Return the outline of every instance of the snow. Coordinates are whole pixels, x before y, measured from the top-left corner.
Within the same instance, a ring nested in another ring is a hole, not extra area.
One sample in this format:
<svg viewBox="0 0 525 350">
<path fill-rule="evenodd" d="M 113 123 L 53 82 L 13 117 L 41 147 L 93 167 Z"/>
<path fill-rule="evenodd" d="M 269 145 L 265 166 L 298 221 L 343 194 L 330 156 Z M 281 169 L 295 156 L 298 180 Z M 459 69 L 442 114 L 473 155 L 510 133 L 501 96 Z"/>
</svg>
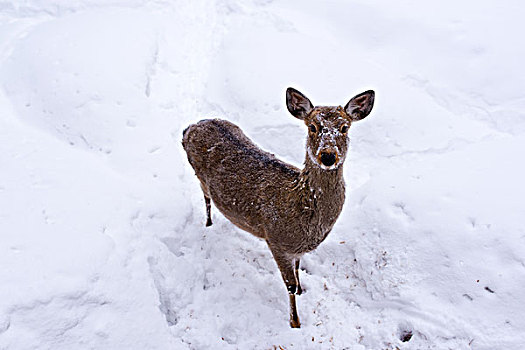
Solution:
<svg viewBox="0 0 525 350">
<path fill-rule="evenodd" d="M 525 30 L 523 5 L 517 1 L 414 2 L 410 1 L 316 1 L 225 0 L 180 2 L 135 0 L 25 1 L 0 1 L 0 265 L 0 349 L 306 349 L 521 349 L 525 343 L 525 232 L 524 217 L 525 75 L 521 74 L 525 52 L 518 36 Z M 287 291 L 265 243 L 233 226 L 212 206 L 214 226 L 205 228 L 205 207 L 200 188 L 181 146 L 182 130 L 192 122 L 216 116 L 237 123 L 259 146 L 300 167 L 304 159 L 306 127 L 287 112 L 283 96 L 288 85 L 299 89 L 316 105 L 344 105 L 354 95 L 372 88 L 377 94 L 372 114 L 349 129 L 351 145 L 345 164 L 347 199 L 341 217 L 325 242 L 302 259 L 301 281 L 306 293 L 296 298 L 302 329 L 289 329 Z"/>
</svg>

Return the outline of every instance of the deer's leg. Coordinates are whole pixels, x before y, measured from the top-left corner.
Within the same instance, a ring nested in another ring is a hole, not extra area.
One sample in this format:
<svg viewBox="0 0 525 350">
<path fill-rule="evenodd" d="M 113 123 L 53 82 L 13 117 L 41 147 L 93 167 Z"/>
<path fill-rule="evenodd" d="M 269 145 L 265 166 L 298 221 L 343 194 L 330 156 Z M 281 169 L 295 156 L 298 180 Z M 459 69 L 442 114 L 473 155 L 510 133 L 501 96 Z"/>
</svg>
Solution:
<svg viewBox="0 0 525 350">
<path fill-rule="evenodd" d="M 201 182 L 201 188 L 203 192 L 205 201 L 207 218 L 205 226 L 207 227 L 212 225 L 211 214 L 211 202 L 208 188 L 203 184 L 205 183 Z"/>
<path fill-rule="evenodd" d="M 278 249 L 272 248 L 272 245 L 269 244 L 270 249 L 278 266 L 286 286 L 289 293 L 290 309 L 290 326 L 293 328 L 300 328 L 300 322 L 298 316 L 296 305 L 295 296 L 297 289 L 297 281 L 295 276 L 294 267 L 294 259 L 287 254 L 282 252 Z"/>
<path fill-rule="evenodd" d="M 207 220 L 205 226 L 207 227 L 212 225 L 211 214 L 211 203 L 210 198 L 205 195 L 204 196 L 206 206 Z"/>
<path fill-rule="evenodd" d="M 297 285 L 296 292 L 295 294 L 300 295 L 302 294 L 302 289 L 299 278 L 299 274 L 300 258 L 295 258 L 294 262 L 295 266 L 295 271 L 294 269 L 295 274 L 296 284 Z"/>
</svg>

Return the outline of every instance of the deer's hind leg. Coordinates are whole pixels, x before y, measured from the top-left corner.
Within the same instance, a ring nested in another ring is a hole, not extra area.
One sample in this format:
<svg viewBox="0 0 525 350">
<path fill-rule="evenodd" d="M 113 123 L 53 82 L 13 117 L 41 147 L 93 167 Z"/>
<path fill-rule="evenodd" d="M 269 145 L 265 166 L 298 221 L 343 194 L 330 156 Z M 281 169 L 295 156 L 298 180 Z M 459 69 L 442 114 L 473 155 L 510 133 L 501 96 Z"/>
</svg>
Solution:
<svg viewBox="0 0 525 350">
<path fill-rule="evenodd" d="M 207 218 L 205 226 L 208 227 L 212 225 L 211 214 L 211 202 L 210 198 L 205 195 L 204 197 L 205 201 L 206 207 Z"/>
<path fill-rule="evenodd" d="M 207 218 L 205 226 L 208 227 L 212 225 L 211 214 L 211 202 L 208 188 L 201 182 L 201 188 L 203 192 L 206 208 L 206 212 Z"/>
</svg>

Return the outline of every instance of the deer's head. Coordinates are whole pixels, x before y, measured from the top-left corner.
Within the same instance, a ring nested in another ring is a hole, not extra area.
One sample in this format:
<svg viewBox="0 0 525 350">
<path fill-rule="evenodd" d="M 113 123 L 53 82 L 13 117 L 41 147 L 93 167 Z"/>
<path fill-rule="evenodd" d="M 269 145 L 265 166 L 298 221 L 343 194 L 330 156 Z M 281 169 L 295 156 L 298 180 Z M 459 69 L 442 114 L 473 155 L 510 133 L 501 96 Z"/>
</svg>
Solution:
<svg viewBox="0 0 525 350">
<path fill-rule="evenodd" d="M 344 161 L 348 148 L 348 132 L 352 122 L 360 120 L 366 117 L 371 111 L 373 107 L 375 94 L 374 91 L 370 90 L 357 95 L 351 99 L 344 107 L 338 106 L 322 106 L 314 107 L 308 98 L 296 89 L 288 88 L 286 92 L 286 97 L 287 107 L 290 113 L 297 118 L 303 120 L 308 128 L 307 147 L 308 155 L 313 163 L 326 170 L 330 170 L 337 169 Z"/>
</svg>

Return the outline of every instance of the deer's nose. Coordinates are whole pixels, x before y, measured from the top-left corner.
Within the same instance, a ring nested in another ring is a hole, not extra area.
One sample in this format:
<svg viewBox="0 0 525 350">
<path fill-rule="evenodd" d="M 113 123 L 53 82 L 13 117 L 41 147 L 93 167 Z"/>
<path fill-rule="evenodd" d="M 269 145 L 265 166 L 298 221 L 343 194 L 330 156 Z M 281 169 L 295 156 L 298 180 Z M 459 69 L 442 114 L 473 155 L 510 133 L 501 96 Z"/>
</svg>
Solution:
<svg viewBox="0 0 525 350">
<path fill-rule="evenodd" d="M 328 167 L 333 165 L 336 161 L 336 154 L 333 152 L 321 152 L 320 156 L 320 160 L 322 164 Z"/>
</svg>

